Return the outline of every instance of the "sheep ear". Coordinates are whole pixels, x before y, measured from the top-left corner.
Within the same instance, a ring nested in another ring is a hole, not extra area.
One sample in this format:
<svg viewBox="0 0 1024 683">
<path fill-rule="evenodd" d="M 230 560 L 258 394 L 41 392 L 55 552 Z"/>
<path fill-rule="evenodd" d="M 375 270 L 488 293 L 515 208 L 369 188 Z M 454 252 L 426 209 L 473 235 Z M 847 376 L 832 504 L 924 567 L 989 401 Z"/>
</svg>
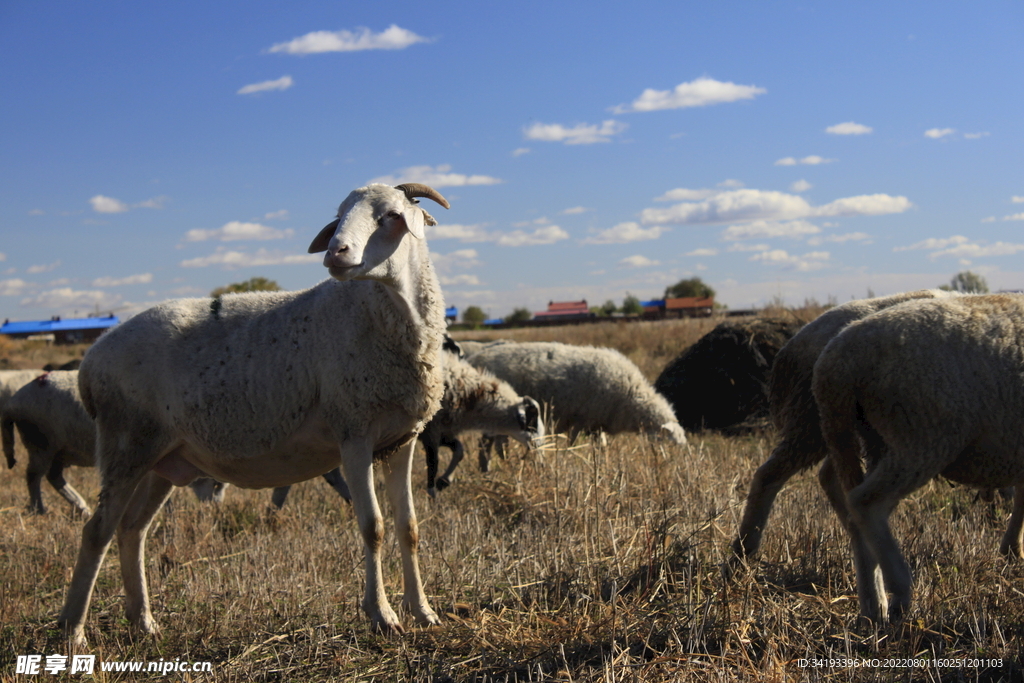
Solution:
<svg viewBox="0 0 1024 683">
<path fill-rule="evenodd" d="M 421 209 L 424 217 L 425 224 L 429 226 L 435 226 L 438 224 L 435 218 L 426 211 Z"/>
<path fill-rule="evenodd" d="M 337 229 L 340 222 L 340 218 L 338 218 L 325 226 L 311 243 L 308 249 L 308 253 L 314 253 L 326 251 L 328 249 L 329 243 Z"/>
<path fill-rule="evenodd" d="M 404 217 L 407 228 L 412 235 L 418 239 L 424 239 L 425 235 L 424 228 L 424 215 L 426 212 L 417 207 L 404 211 Z"/>
</svg>

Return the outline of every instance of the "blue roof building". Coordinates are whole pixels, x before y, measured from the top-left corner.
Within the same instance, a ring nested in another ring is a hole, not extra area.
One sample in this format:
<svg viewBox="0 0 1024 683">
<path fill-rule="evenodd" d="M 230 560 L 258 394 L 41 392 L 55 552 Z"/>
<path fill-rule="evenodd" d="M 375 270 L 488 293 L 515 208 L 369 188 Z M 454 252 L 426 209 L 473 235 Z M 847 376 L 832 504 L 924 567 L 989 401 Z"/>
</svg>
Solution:
<svg viewBox="0 0 1024 683">
<path fill-rule="evenodd" d="M 104 331 L 119 323 L 119 317 L 112 315 L 104 317 L 76 318 L 63 320 L 58 316 L 46 321 L 26 321 L 14 322 L 6 320 L 0 328 L 0 333 L 16 339 L 24 339 L 32 337 L 40 337 L 50 339 L 59 344 L 69 344 L 95 341 Z"/>
</svg>

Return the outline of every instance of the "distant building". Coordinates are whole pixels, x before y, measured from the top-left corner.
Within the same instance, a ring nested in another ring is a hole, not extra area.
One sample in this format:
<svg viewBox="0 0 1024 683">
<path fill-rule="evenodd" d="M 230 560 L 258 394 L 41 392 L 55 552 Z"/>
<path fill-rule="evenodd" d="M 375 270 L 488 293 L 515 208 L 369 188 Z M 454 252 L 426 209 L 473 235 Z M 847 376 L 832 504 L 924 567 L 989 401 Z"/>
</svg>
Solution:
<svg viewBox="0 0 1024 683">
<path fill-rule="evenodd" d="M 43 339 L 58 344 L 69 344 L 95 341 L 103 332 L 120 322 L 117 316 L 111 315 L 106 317 L 76 318 L 62 320 L 58 315 L 47 321 L 29 321 L 13 322 L 6 320 L 0 328 L 0 333 L 15 339 Z"/>
<path fill-rule="evenodd" d="M 683 297 L 675 298 L 644 301 L 640 303 L 643 308 L 643 318 L 648 319 L 694 317 L 710 317 L 714 309 L 714 297 Z"/>
<path fill-rule="evenodd" d="M 671 298 L 665 300 L 666 317 L 710 317 L 714 309 L 714 301 L 713 297 L 683 297 L 681 298 Z"/>
<path fill-rule="evenodd" d="M 596 317 L 594 313 L 590 311 L 586 300 L 558 302 L 550 301 L 546 311 L 536 312 L 533 319 L 534 324 L 548 324 L 585 321 Z"/>
<path fill-rule="evenodd" d="M 451 324 L 457 321 L 458 315 L 458 308 L 454 306 L 445 308 L 445 318 L 447 323 Z"/>
</svg>

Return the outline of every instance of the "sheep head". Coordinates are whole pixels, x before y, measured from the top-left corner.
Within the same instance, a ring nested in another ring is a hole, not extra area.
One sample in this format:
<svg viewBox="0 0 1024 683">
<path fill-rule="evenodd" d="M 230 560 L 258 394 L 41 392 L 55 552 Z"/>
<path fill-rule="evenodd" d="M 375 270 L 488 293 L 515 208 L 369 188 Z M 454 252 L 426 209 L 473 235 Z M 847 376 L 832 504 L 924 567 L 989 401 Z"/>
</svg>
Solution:
<svg viewBox="0 0 1024 683">
<path fill-rule="evenodd" d="M 338 209 L 337 218 L 324 227 L 310 245 L 308 253 L 327 252 L 323 262 L 333 277 L 339 280 L 364 279 L 388 279 L 394 268 L 392 258 L 402 247 L 406 233 L 423 240 L 425 225 L 435 225 L 436 221 L 416 203 L 415 197 L 427 197 L 448 208 L 449 204 L 437 191 L 425 185 L 411 183 L 393 187 L 381 184 L 374 184 L 352 191 Z"/>
</svg>

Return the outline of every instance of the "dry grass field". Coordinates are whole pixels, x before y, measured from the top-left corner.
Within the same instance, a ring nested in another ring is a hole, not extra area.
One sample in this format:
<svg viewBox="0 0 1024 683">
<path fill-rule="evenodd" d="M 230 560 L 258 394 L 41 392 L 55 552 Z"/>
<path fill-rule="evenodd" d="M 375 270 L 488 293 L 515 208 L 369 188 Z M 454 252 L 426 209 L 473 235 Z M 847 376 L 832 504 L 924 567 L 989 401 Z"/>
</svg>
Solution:
<svg viewBox="0 0 1024 683">
<path fill-rule="evenodd" d="M 567 447 L 563 440 L 539 454 L 516 450 L 485 476 L 468 457 L 451 488 L 432 501 L 418 485 L 416 496 L 422 543 L 420 562 L 425 588 L 444 623 L 436 628 L 410 627 L 403 638 L 373 634 L 358 606 L 363 590 L 362 546 L 351 509 L 321 480 L 295 486 L 284 511 L 270 511 L 270 492 L 231 489 L 222 505 L 200 504 L 186 488 L 177 491 L 150 531 L 147 561 L 154 615 L 163 629 L 156 639 L 134 634 L 123 619 L 123 594 L 115 549 L 107 554 L 87 620 L 88 651 L 102 661 L 211 661 L 211 674 L 172 674 L 184 680 L 249 681 L 536 681 L 540 682 L 775 681 L 1024 681 L 1024 561 L 1005 560 L 996 551 L 1010 507 L 976 502 L 974 491 L 937 480 L 905 500 L 892 519 L 915 575 L 914 605 L 902 626 L 872 631 L 858 628 L 854 578 L 847 539 L 810 473 L 796 478 L 780 494 L 759 560 L 727 582 L 720 574 L 753 472 L 772 450 L 773 433 L 739 437 L 695 433 L 686 448 L 627 435 Z M 27 515 L 23 450 L 20 463 L 0 478 L 0 679 L 27 681 L 52 676 L 15 676 L 16 654 L 72 654 L 55 626 L 79 544 L 81 522 L 44 483 L 49 515 Z M 630 356 L 650 378 L 717 321 L 699 320 L 463 333 L 464 338 L 550 339 L 613 346 Z M 386 527 L 385 573 L 394 606 L 400 604 L 401 572 L 384 495 Z M 92 502 L 98 493 L 95 471 L 72 470 L 68 478 Z M 158 674 L 105 673 L 97 665 L 94 681 L 153 680 Z M 414 476 L 424 479 L 421 458 Z"/>
</svg>

